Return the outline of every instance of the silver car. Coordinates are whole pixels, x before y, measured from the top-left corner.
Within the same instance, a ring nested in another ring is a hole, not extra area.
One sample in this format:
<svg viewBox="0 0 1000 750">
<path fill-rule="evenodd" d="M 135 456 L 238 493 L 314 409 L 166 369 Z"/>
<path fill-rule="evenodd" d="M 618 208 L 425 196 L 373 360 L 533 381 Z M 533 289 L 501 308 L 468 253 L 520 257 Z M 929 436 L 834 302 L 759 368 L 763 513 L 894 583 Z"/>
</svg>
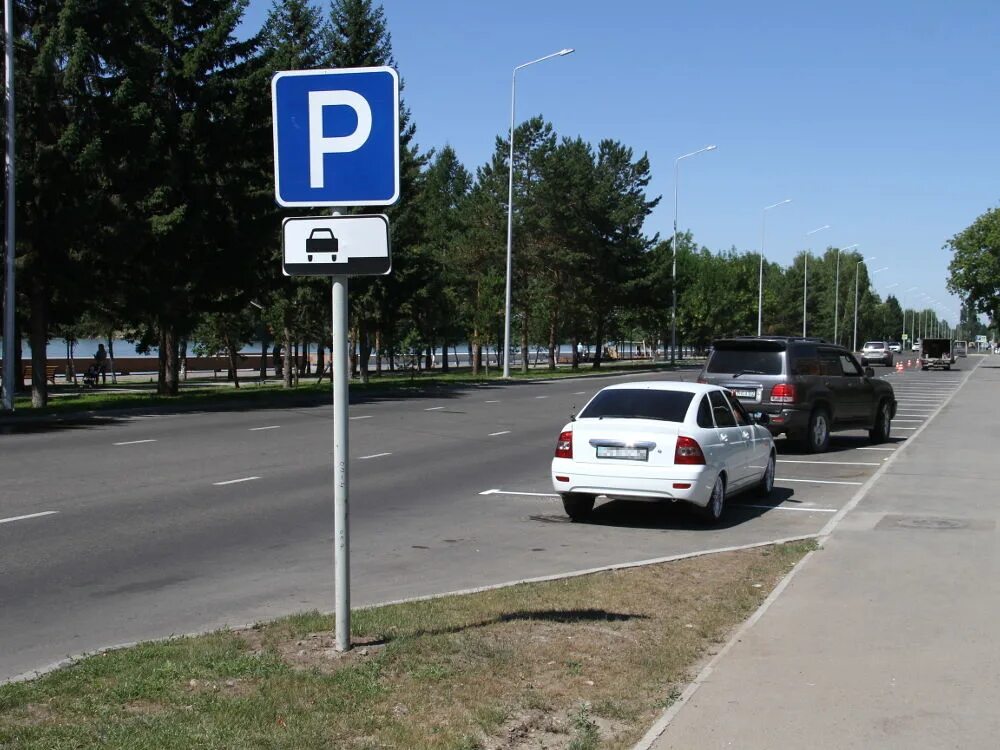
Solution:
<svg viewBox="0 0 1000 750">
<path fill-rule="evenodd" d="M 869 341 L 864 344 L 861 353 L 862 357 L 865 364 L 874 364 L 876 363 L 891 367 L 893 363 L 893 354 L 887 341 Z"/>
</svg>

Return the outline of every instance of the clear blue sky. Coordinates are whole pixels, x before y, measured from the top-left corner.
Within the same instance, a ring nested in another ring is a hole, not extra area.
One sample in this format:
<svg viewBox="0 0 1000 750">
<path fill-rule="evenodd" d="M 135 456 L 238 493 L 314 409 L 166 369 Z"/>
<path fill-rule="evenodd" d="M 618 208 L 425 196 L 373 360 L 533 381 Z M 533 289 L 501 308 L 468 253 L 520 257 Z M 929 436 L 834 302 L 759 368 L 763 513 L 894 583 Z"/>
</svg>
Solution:
<svg viewBox="0 0 1000 750">
<path fill-rule="evenodd" d="M 561 135 L 616 139 L 651 157 L 653 177 L 649 192 L 664 198 L 645 228 L 667 236 L 673 224 L 673 159 L 710 143 L 719 149 L 681 162 L 679 226 L 711 249 L 760 249 L 762 207 L 791 197 L 793 203 L 767 212 L 766 257 L 785 264 L 806 245 L 805 232 L 828 223 L 832 228 L 813 236 L 811 248 L 859 243 L 859 250 L 872 256 L 877 290 L 884 296 L 916 286 L 954 311 L 959 303 L 944 290 L 950 254 L 941 245 L 1000 199 L 1000 4 L 994 0 L 961 0 L 951 3 L 911 0 L 826 3 L 789 2 L 594 0 L 384 0 L 394 51 L 422 149 L 450 144 L 471 172 L 490 157 L 496 135 L 506 135 L 510 113 L 511 68 L 567 46 L 577 51 L 519 72 L 517 120 L 541 113 Z M 251 0 L 244 27 L 255 30 L 262 22 L 272 0 Z"/>
</svg>

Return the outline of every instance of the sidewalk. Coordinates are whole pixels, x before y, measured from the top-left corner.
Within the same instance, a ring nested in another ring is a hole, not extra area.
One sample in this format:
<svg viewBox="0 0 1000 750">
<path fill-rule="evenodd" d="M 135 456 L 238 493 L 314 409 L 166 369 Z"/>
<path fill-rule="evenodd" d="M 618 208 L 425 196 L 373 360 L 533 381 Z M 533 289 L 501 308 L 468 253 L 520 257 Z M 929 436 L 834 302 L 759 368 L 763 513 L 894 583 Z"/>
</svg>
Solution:
<svg viewBox="0 0 1000 750">
<path fill-rule="evenodd" d="M 860 503 L 842 519 L 822 549 L 812 554 L 767 611 L 717 663 L 705 681 L 652 745 L 655 750 L 727 748 L 907 748 L 996 748 L 1000 744 L 1000 487 L 995 482 L 1000 455 L 1000 357 L 989 356 L 931 424 L 899 455 Z"/>
</svg>

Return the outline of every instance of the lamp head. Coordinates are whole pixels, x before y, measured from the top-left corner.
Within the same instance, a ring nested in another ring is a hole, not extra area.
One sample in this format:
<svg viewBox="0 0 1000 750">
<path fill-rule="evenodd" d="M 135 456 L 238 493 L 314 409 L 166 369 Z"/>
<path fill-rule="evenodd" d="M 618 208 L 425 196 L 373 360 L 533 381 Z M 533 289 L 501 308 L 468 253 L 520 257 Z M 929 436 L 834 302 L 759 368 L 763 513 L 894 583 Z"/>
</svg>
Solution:
<svg viewBox="0 0 1000 750">
<path fill-rule="evenodd" d="M 573 48 L 564 48 L 557 54 L 560 56 L 564 56 L 572 53 L 576 50 Z"/>
</svg>

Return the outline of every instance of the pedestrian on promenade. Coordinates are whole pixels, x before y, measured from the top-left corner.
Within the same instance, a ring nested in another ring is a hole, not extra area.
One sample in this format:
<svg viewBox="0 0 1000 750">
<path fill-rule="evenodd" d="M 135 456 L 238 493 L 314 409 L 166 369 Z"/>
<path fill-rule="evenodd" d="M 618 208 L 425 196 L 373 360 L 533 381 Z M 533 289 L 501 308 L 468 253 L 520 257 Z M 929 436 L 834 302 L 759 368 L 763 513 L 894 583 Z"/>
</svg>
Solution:
<svg viewBox="0 0 1000 750">
<path fill-rule="evenodd" d="M 108 355 L 103 343 L 99 344 L 97 352 L 94 355 L 95 364 L 97 372 L 101 375 L 102 385 L 106 384 L 107 363 Z"/>
</svg>

